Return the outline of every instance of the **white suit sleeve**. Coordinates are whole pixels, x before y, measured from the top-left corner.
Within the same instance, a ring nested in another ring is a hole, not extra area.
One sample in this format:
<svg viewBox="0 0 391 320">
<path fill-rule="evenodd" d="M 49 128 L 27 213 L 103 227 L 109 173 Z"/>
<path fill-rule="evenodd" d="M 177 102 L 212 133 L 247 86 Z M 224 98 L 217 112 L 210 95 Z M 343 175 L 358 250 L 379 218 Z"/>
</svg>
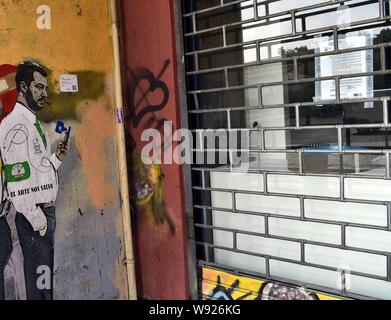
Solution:
<svg viewBox="0 0 391 320">
<path fill-rule="evenodd" d="M 60 161 L 56 155 L 57 154 L 52 154 L 50 158 L 50 160 L 56 170 L 58 170 L 62 162 Z"/>
<path fill-rule="evenodd" d="M 58 170 L 62 162 L 58 159 L 55 153 L 54 153 L 50 156 L 50 160 L 53 165 L 56 171 L 57 170 Z M 49 135 L 45 130 L 45 135 L 47 143 L 49 150 L 49 154 L 51 151 L 50 152 L 51 147 L 51 140 Z"/>
</svg>

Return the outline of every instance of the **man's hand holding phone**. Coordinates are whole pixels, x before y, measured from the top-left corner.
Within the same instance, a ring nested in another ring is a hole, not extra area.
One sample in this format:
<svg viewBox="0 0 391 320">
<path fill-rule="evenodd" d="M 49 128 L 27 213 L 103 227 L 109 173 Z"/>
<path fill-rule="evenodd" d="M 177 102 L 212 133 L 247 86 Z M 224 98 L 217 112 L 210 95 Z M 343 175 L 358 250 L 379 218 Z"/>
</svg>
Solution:
<svg viewBox="0 0 391 320">
<path fill-rule="evenodd" d="M 69 128 L 67 132 L 63 141 L 60 141 L 60 142 L 57 147 L 56 154 L 57 158 L 61 161 L 63 161 L 65 158 L 70 148 L 70 136 L 71 128 Z"/>
</svg>

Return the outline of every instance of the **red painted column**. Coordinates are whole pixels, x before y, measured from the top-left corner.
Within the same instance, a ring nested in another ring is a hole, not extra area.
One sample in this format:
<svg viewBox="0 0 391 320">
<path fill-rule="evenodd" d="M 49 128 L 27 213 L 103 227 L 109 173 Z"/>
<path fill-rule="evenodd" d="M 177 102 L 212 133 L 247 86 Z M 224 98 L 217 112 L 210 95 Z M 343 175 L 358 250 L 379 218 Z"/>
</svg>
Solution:
<svg viewBox="0 0 391 320">
<path fill-rule="evenodd" d="M 163 164 L 159 166 L 146 166 L 140 160 L 141 149 L 146 144 L 141 142 L 141 133 L 148 128 L 158 129 L 163 134 L 163 120 L 173 121 L 174 130 L 180 128 L 180 111 L 177 74 L 175 32 L 173 5 L 172 0 L 123 0 L 121 6 L 124 50 L 125 58 L 126 81 L 125 86 L 127 114 L 126 113 L 127 141 L 129 156 L 130 186 L 133 191 L 134 227 L 138 293 L 142 298 L 161 299 L 189 299 L 188 248 L 185 211 L 184 206 L 183 174 L 182 167 L 174 164 Z"/>
</svg>

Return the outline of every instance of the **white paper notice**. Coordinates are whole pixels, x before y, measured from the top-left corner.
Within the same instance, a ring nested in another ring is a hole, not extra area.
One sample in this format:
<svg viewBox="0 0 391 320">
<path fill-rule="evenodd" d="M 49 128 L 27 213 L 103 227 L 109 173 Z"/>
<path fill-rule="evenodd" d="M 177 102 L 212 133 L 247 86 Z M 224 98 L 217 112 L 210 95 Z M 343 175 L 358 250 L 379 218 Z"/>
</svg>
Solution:
<svg viewBox="0 0 391 320">
<path fill-rule="evenodd" d="M 78 80 L 77 75 L 74 75 L 69 74 L 65 75 L 61 75 L 60 78 L 60 90 L 61 92 L 70 93 L 76 93 L 79 91 L 78 84 Z"/>
<path fill-rule="evenodd" d="M 323 56 L 315 58 L 315 69 L 316 77 L 328 77 L 349 74 L 373 72 L 373 50 L 363 50 L 343 54 L 335 55 Z M 341 79 L 340 84 L 340 99 L 370 98 L 374 96 L 374 80 L 372 75 L 365 77 L 354 77 Z M 336 99 L 336 90 L 334 80 L 316 81 L 316 93 L 314 99 L 315 101 L 332 100 Z M 372 37 L 369 33 L 363 35 L 348 37 L 340 42 L 340 49 L 372 45 Z M 332 40 L 323 40 L 323 37 L 318 43 L 317 53 L 321 53 L 333 51 L 334 45 Z M 365 108 L 373 108 L 373 103 L 366 103 Z"/>
</svg>

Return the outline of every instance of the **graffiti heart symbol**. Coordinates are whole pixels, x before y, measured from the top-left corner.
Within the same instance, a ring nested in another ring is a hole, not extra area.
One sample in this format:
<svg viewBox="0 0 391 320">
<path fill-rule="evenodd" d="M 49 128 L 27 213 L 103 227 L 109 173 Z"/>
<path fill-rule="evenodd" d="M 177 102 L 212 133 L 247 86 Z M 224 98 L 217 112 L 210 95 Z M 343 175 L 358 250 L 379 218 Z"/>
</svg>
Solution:
<svg viewBox="0 0 391 320">
<path fill-rule="evenodd" d="M 164 82 L 159 80 L 159 79 L 166 68 L 164 68 L 157 78 L 148 68 L 141 68 L 134 71 L 130 71 L 131 80 L 129 90 L 129 100 L 130 114 L 134 127 L 137 128 L 144 116 L 150 113 L 161 111 L 167 104 L 169 100 L 169 90 L 167 86 Z M 160 101 L 156 101 L 150 102 L 150 96 L 160 96 Z M 141 98 L 138 98 L 137 92 L 141 93 Z M 147 87 L 140 84 L 144 83 L 147 82 Z M 141 108 L 141 110 L 139 106 L 145 106 Z"/>
</svg>

